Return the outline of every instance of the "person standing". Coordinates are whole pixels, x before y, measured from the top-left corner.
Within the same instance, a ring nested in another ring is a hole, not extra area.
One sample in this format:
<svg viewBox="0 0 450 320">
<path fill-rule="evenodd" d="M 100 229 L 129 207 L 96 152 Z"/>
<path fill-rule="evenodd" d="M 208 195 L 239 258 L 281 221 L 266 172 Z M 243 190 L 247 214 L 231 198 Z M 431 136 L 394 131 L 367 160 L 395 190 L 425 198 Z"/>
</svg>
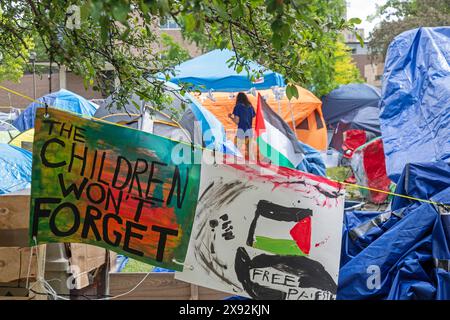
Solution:
<svg viewBox="0 0 450 320">
<path fill-rule="evenodd" d="M 246 145 L 245 146 L 245 159 L 248 160 L 250 155 L 250 149 L 251 141 L 250 141 L 253 137 L 253 129 L 252 127 L 253 119 L 256 115 L 255 111 L 253 107 L 245 93 L 239 92 L 236 98 L 236 101 L 233 113 L 228 115 L 231 120 L 238 126 L 237 132 L 235 138 L 235 144 L 240 151 L 242 144 Z"/>
</svg>

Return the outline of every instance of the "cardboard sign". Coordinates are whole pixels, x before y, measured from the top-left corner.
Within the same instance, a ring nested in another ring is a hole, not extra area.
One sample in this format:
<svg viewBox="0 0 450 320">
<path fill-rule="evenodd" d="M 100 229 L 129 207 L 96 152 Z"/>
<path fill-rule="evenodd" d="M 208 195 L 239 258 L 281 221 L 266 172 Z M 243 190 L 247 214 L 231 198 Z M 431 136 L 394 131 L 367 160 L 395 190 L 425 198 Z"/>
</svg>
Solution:
<svg viewBox="0 0 450 320">
<path fill-rule="evenodd" d="M 344 193 L 340 185 L 323 178 L 286 168 L 220 164 L 220 165 L 202 165 L 200 193 L 193 230 L 183 273 L 176 273 L 176 278 L 185 281 L 238 295 L 259 299 L 335 299 L 337 290 L 344 205 Z"/>
<path fill-rule="evenodd" d="M 49 117 L 44 119 L 45 109 L 38 109 L 36 115 L 31 200 L 30 243 L 34 244 L 34 236 L 38 243 L 59 242 L 81 242 L 103 247 L 151 264 L 182 271 L 182 266 L 175 261 L 184 261 L 187 249 L 196 207 L 199 184 L 200 166 L 191 160 L 183 163 L 174 163 L 174 154 L 180 153 L 192 158 L 195 152 L 188 146 L 147 133 L 87 118 L 82 118 L 59 110 L 48 109 Z"/>
</svg>

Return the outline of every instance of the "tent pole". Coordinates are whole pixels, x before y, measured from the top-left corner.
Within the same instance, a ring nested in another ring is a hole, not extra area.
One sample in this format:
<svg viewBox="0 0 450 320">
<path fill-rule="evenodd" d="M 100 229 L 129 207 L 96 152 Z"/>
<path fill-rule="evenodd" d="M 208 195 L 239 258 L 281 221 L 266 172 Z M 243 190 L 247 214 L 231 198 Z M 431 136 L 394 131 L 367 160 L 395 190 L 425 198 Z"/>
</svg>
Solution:
<svg viewBox="0 0 450 320">
<path fill-rule="evenodd" d="M 288 100 L 288 105 L 290 110 L 291 116 L 291 118 L 293 130 L 297 139 L 298 139 L 298 138 L 296 130 L 294 115 L 290 100 Z"/>
</svg>

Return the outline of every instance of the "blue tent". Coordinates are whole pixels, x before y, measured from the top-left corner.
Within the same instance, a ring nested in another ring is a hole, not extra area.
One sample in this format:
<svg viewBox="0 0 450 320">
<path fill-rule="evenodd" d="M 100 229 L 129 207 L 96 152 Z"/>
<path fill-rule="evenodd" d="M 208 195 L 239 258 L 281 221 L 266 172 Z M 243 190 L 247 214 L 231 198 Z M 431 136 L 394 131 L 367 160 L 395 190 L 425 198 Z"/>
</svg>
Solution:
<svg viewBox="0 0 450 320">
<path fill-rule="evenodd" d="M 233 66 L 229 67 L 227 61 L 234 56 L 234 52 L 229 50 L 222 50 L 216 49 L 205 54 L 187 61 L 177 66 L 175 70 L 176 75 L 169 81 L 178 84 L 181 82 L 192 84 L 195 89 L 202 91 L 208 91 L 212 89 L 216 91 L 227 92 L 233 92 L 249 90 L 254 87 L 258 90 L 268 89 L 274 86 L 284 86 L 284 80 L 282 76 L 255 63 L 250 63 L 251 70 L 263 71 L 263 77 L 254 82 L 249 79 L 248 73 L 244 70 L 240 73 L 237 73 Z"/>
<path fill-rule="evenodd" d="M 49 94 L 37 99 L 39 102 L 46 103 L 51 107 L 55 107 L 59 109 L 65 110 L 84 115 L 93 116 L 98 106 L 82 97 L 70 91 L 63 89 L 59 90 L 59 91 Z M 19 131 L 25 131 L 34 127 L 34 121 L 36 113 L 36 108 L 44 107 L 42 104 L 33 102 L 24 110 L 14 122 L 13 124 Z"/>
<path fill-rule="evenodd" d="M 23 189 L 30 188 L 32 163 L 32 154 L 28 151 L 11 145 L 0 143 L 0 195 L 21 190 Z"/>
<path fill-rule="evenodd" d="M 381 96 L 380 90 L 370 85 L 362 83 L 362 84 L 355 83 L 353 84 L 343 85 L 322 97 L 322 110 L 325 122 L 331 127 L 335 127 L 340 121 L 350 124 L 350 129 L 357 129 L 369 131 L 378 135 L 380 134 L 379 107 L 378 107 Z"/>
<path fill-rule="evenodd" d="M 401 173 L 407 163 L 426 162 L 440 160 L 450 161 L 450 27 L 440 27 L 436 28 L 423 28 L 411 30 L 403 33 L 396 37 L 390 45 L 387 54 L 383 82 L 380 118 L 388 176 L 395 182 L 399 179 Z"/>
<path fill-rule="evenodd" d="M 394 300 L 415 299 L 438 299 L 446 300 L 450 299 L 450 208 L 443 206 L 396 197 L 392 203 L 391 210 L 384 212 L 373 212 L 361 211 L 345 212 L 338 294 L 338 299 L 390 299 Z M 450 205 L 450 165 L 441 161 L 437 162 L 407 165 L 397 185 L 396 193 L 444 204 Z"/>
</svg>

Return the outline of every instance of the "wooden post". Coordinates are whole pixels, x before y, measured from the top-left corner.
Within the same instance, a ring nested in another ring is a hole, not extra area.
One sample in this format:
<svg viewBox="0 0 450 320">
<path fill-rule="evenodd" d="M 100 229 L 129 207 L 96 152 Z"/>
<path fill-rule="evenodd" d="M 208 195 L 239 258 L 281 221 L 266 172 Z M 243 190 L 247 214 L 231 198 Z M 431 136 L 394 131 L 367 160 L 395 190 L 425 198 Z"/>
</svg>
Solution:
<svg viewBox="0 0 450 320">
<path fill-rule="evenodd" d="M 39 279 L 44 279 L 45 275 L 46 248 L 46 245 L 39 245 L 35 248 L 36 252 L 36 257 L 37 261 L 36 266 L 36 279 L 38 283 L 34 286 L 33 285 L 33 290 L 39 293 L 43 293 L 46 292 L 43 282 L 39 282 Z M 32 299 L 37 300 L 46 300 L 49 298 L 45 295 L 41 294 L 34 294 L 33 292 L 29 292 L 29 296 L 34 298 Z"/>
<path fill-rule="evenodd" d="M 191 284 L 190 283 L 190 287 L 191 293 L 190 300 L 199 300 L 199 289 L 197 285 Z"/>
</svg>

